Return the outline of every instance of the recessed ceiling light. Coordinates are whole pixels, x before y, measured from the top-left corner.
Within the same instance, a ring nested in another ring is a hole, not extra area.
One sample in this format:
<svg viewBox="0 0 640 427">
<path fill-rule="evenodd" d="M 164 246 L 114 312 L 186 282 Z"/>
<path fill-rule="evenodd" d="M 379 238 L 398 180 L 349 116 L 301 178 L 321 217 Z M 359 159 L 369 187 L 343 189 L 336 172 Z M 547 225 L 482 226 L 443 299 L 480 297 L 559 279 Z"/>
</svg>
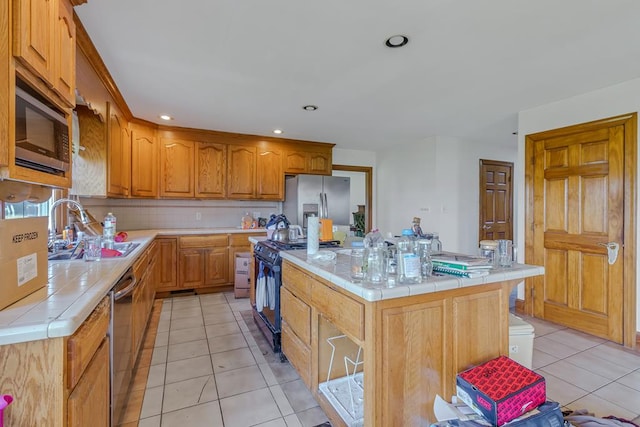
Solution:
<svg viewBox="0 0 640 427">
<path fill-rule="evenodd" d="M 409 40 L 407 36 L 403 35 L 395 35 L 390 37 L 385 41 L 385 45 L 390 48 L 396 48 L 404 46 L 408 43 Z"/>
<path fill-rule="evenodd" d="M 273 132 L 275 134 L 281 134 L 284 132 L 280 129 L 274 129 Z"/>
<path fill-rule="evenodd" d="M 168 115 L 160 115 L 159 118 L 162 118 L 160 119 L 168 121 L 173 120 L 173 117 L 172 117 Z"/>
<path fill-rule="evenodd" d="M 302 107 L 303 110 L 308 111 L 316 111 L 318 108 L 318 106 L 314 105 L 306 105 Z"/>
</svg>

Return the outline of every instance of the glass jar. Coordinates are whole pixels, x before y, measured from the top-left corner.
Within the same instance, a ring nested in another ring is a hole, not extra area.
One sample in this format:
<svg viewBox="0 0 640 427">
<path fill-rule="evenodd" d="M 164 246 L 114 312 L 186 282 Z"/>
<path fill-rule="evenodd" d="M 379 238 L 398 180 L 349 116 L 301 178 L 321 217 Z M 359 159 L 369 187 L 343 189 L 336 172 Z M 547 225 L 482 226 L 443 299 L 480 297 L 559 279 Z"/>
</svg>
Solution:
<svg viewBox="0 0 640 427">
<path fill-rule="evenodd" d="M 432 276 L 432 269 L 433 267 L 430 254 L 431 254 L 431 240 L 423 239 L 419 239 L 417 242 L 418 251 L 418 255 L 420 259 L 420 265 L 422 280 Z"/>
<path fill-rule="evenodd" d="M 367 256 L 365 277 L 365 281 L 374 283 L 378 283 L 383 280 L 384 272 L 384 261 L 383 246 L 376 245 L 367 249 Z"/>
<path fill-rule="evenodd" d="M 402 233 L 402 237 L 397 241 L 398 283 L 403 284 L 421 283 L 421 273 L 420 258 L 416 253 L 414 244 L 415 240 L 411 229 L 404 229 Z"/>
</svg>

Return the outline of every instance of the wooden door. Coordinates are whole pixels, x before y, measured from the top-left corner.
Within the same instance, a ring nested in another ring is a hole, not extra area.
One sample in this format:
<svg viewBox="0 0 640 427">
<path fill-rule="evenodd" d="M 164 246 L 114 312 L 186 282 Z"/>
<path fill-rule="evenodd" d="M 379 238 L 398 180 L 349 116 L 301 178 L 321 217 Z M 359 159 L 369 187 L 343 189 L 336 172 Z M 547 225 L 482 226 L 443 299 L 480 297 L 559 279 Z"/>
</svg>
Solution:
<svg viewBox="0 0 640 427">
<path fill-rule="evenodd" d="M 71 4 L 66 0 L 58 0 L 55 28 L 53 72 L 53 88 L 66 102 L 70 106 L 75 106 L 75 93 L 76 51 L 75 24 L 73 20 L 73 9 Z"/>
<path fill-rule="evenodd" d="M 195 192 L 194 187 L 194 162 L 195 150 L 193 141 L 187 141 L 172 139 L 163 139 L 161 145 L 160 163 L 161 167 L 160 174 L 161 178 L 160 193 L 160 197 L 181 197 L 183 198 L 194 197 Z"/>
<path fill-rule="evenodd" d="M 223 144 L 207 143 L 198 143 L 196 158 L 196 192 L 195 196 L 201 198 L 224 198 L 226 195 L 226 180 L 227 146 Z"/>
<path fill-rule="evenodd" d="M 221 247 L 219 248 L 210 248 L 205 251 L 205 280 L 204 282 L 205 286 L 227 284 L 230 282 L 229 277 L 229 252 L 227 247 Z"/>
<path fill-rule="evenodd" d="M 257 174 L 257 198 L 265 200 L 284 200 L 284 178 L 282 153 L 278 150 L 272 150 L 262 149 L 258 151 L 256 172 Z"/>
<path fill-rule="evenodd" d="M 124 120 L 119 112 L 110 104 L 108 104 L 109 125 L 108 148 L 107 155 L 108 159 L 107 182 L 107 192 L 109 196 L 127 196 L 129 184 L 125 181 L 129 176 L 128 170 L 130 166 L 130 155 L 125 152 L 131 146 L 125 140 L 127 133 L 127 124 Z M 129 163 L 124 164 L 128 159 Z"/>
<path fill-rule="evenodd" d="M 157 142 L 153 129 L 137 125 L 132 129 L 131 144 L 131 195 L 137 197 L 156 197 L 158 193 L 157 189 L 158 185 L 157 175 L 158 175 L 157 155 L 158 151 Z"/>
<path fill-rule="evenodd" d="M 204 268 L 205 258 L 204 249 L 184 249 L 179 251 L 179 268 L 180 280 L 177 286 L 184 288 L 195 288 L 204 286 L 205 281 L 204 272 Z"/>
<path fill-rule="evenodd" d="M 227 197 L 231 199 L 254 199 L 256 194 L 256 148 L 249 146 L 230 146 L 228 150 L 228 156 L 227 187 L 228 185 Z"/>
<path fill-rule="evenodd" d="M 91 425 L 98 427 L 102 426 L 106 427 L 110 425 L 110 386 L 109 363 L 109 339 L 105 338 L 87 368 L 77 385 L 67 400 L 67 425 L 71 427 L 78 427 Z"/>
<path fill-rule="evenodd" d="M 479 240 L 513 239 L 513 200 L 512 179 L 513 163 L 480 159 L 480 179 L 479 236 Z"/>
<path fill-rule="evenodd" d="M 50 81 L 50 77 L 53 59 L 53 50 L 54 46 L 53 39 L 54 11 L 57 15 L 54 0 L 21 0 L 14 2 L 13 17 L 13 52 L 15 56 L 20 58 L 25 65 L 33 70 L 47 81 Z"/>
<path fill-rule="evenodd" d="M 631 278 L 625 272 L 625 264 L 635 257 L 633 224 L 630 219 L 633 207 L 631 192 L 635 185 L 635 147 L 636 115 L 630 115 L 527 136 L 526 153 L 531 162 L 527 166 L 529 192 L 527 210 L 527 263 L 545 265 L 545 275 L 526 284 L 532 296 L 530 309 L 535 316 L 620 343 L 635 335 L 635 268 Z M 613 242 L 620 245 L 616 260 L 610 263 L 605 243 Z"/>
<path fill-rule="evenodd" d="M 158 273 L 157 286 L 157 290 L 174 290 L 177 286 L 177 276 L 176 272 L 178 267 L 177 258 L 177 238 L 162 238 L 157 240 L 158 241 L 159 253 Z"/>
</svg>

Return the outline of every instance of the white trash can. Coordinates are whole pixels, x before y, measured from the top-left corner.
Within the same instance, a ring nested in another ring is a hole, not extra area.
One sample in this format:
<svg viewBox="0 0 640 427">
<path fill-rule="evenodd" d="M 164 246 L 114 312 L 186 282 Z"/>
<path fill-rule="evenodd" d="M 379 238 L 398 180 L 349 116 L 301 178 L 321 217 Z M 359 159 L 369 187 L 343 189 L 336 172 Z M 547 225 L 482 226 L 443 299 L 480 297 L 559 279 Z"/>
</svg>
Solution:
<svg viewBox="0 0 640 427">
<path fill-rule="evenodd" d="M 509 318 L 509 357 L 527 368 L 532 369 L 533 341 L 535 336 L 534 327 L 519 317 L 510 313 Z"/>
</svg>

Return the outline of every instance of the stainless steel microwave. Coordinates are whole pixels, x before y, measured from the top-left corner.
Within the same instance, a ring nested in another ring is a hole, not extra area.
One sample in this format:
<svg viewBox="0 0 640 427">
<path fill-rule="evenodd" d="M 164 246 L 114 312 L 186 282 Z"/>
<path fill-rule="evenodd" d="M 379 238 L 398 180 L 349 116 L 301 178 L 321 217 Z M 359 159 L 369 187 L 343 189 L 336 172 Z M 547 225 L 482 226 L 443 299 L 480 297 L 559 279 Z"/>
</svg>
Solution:
<svg viewBox="0 0 640 427">
<path fill-rule="evenodd" d="M 69 170 L 70 164 L 70 153 L 69 128 L 67 120 L 64 114 L 48 106 L 21 88 L 16 86 L 15 131 L 15 163 L 20 166 L 60 175 Z"/>
</svg>

